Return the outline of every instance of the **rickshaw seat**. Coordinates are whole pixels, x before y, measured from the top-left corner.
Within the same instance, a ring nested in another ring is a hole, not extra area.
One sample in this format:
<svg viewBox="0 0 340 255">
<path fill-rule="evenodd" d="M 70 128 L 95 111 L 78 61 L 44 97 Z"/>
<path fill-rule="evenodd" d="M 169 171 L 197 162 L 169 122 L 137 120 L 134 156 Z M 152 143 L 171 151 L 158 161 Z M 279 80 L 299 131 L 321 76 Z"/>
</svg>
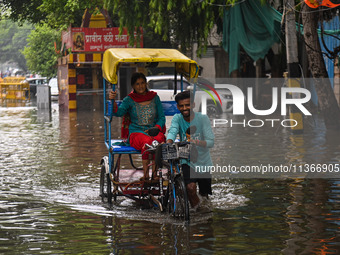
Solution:
<svg viewBox="0 0 340 255">
<path fill-rule="evenodd" d="M 111 144 L 112 152 L 115 154 L 140 154 L 141 152 L 141 151 L 134 148 L 134 147 L 124 145 L 120 144 L 124 141 L 120 139 L 113 139 L 111 140 Z"/>
</svg>

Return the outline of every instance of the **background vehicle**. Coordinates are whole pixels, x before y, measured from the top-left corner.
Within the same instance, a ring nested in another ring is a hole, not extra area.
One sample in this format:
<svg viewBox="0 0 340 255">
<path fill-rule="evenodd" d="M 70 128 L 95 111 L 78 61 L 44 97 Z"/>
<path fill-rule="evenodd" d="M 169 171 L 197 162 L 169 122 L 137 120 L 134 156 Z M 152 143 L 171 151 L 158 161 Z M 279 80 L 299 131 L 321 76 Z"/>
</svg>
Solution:
<svg viewBox="0 0 340 255">
<path fill-rule="evenodd" d="M 206 100 L 207 108 L 207 114 L 209 117 L 213 117 L 224 112 L 231 112 L 233 103 L 231 91 L 222 89 L 216 89 L 221 99 L 222 104 L 221 105 L 217 97 L 214 93 L 211 93 L 214 97 L 216 104 L 212 98 L 204 91 L 201 89 L 203 88 L 209 91 L 209 89 L 204 85 L 207 85 L 214 88 L 214 84 L 203 78 L 199 77 L 197 80 L 196 85 L 197 85 L 195 95 L 195 110 L 201 112 L 202 100 Z M 147 79 L 150 89 L 156 92 L 159 96 L 162 101 L 175 101 L 174 86 L 175 81 L 174 76 L 170 75 L 160 75 L 158 76 L 147 76 Z M 185 79 L 183 79 L 183 90 L 193 90 L 193 84 L 189 82 Z M 177 78 L 177 92 L 181 91 L 181 86 L 180 75 Z"/>
<path fill-rule="evenodd" d="M 37 85 L 48 85 L 48 82 L 46 77 L 41 77 L 39 78 L 28 78 L 26 79 L 28 82 L 30 86 L 30 94 L 31 96 L 35 96 L 37 92 Z"/>
</svg>

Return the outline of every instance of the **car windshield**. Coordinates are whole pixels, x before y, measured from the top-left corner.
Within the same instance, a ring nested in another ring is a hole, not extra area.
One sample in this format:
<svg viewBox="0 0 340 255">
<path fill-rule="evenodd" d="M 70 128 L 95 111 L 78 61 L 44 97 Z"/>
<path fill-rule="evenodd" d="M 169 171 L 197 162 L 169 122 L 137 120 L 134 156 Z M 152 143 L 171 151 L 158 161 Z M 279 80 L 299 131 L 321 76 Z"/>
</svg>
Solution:
<svg viewBox="0 0 340 255">
<path fill-rule="evenodd" d="M 164 79 L 162 80 L 150 80 L 149 83 L 150 89 L 157 90 L 173 90 L 174 88 L 174 80 L 172 79 Z M 183 90 L 186 90 L 189 85 L 190 85 L 187 81 L 183 81 Z M 181 81 L 178 80 L 177 83 L 177 89 L 180 90 L 181 88 Z"/>
<path fill-rule="evenodd" d="M 29 83 L 30 84 L 40 85 L 43 84 L 47 84 L 47 78 L 28 78 L 27 80 Z"/>
<path fill-rule="evenodd" d="M 148 76 L 147 78 L 149 85 L 150 89 L 155 90 L 174 90 L 174 77 L 172 76 Z M 208 80 L 204 78 L 200 77 L 199 76 L 195 82 L 198 85 L 196 89 L 200 90 L 200 89 L 206 85 L 210 86 L 214 88 L 214 84 Z M 193 83 L 191 83 L 184 79 L 183 82 L 183 90 L 187 90 L 189 85 L 193 86 Z M 178 75 L 177 82 L 177 91 L 181 90 L 181 83 L 180 78 Z M 191 81 L 194 82 L 194 80 Z"/>
<path fill-rule="evenodd" d="M 187 88 L 190 84 L 188 82 L 184 81 L 183 82 L 183 90 L 186 90 Z M 181 81 L 177 81 L 177 90 L 181 90 Z M 174 89 L 174 81 L 171 85 L 170 89 Z"/>
</svg>

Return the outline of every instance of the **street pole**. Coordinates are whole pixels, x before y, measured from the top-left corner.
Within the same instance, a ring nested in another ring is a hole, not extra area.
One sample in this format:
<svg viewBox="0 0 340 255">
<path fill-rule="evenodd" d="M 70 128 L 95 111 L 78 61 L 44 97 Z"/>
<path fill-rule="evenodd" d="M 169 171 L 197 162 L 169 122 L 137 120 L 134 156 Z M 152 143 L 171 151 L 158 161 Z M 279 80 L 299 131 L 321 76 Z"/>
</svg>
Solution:
<svg viewBox="0 0 340 255">
<path fill-rule="evenodd" d="M 286 47 L 287 60 L 288 74 L 288 87 L 300 87 L 300 78 L 301 74 L 298 59 L 298 47 L 296 31 L 295 13 L 294 10 L 295 0 L 285 0 L 285 15 Z M 302 114 L 296 106 L 292 105 L 290 108 L 290 119 L 294 120 L 297 122 L 291 121 L 291 126 L 294 126 L 291 128 L 293 133 L 303 133 L 303 121 Z M 294 95 L 294 92 L 292 96 L 294 98 L 298 98 L 300 94 Z M 295 127 L 294 125 L 297 123 Z"/>
</svg>

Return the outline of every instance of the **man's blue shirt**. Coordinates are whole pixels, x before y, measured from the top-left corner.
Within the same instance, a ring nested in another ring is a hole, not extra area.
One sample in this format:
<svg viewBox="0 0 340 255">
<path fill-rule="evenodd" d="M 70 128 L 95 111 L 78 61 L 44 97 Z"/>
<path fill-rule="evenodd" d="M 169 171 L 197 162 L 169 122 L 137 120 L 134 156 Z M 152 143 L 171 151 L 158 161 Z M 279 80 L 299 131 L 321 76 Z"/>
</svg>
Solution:
<svg viewBox="0 0 340 255">
<path fill-rule="evenodd" d="M 193 140 L 197 139 L 202 141 L 206 141 L 207 145 L 206 147 L 197 146 L 198 154 L 198 159 L 196 163 L 190 162 L 190 166 L 194 168 L 197 166 L 212 166 L 212 162 L 209 150 L 210 147 L 211 149 L 214 145 L 214 134 L 212 130 L 209 118 L 207 116 L 197 112 L 195 112 L 194 119 L 190 122 L 188 122 L 184 119 L 182 114 L 175 114 L 172 120 L 171 125 L 168 132 L 167 139 L 175 140 L 178 134 L 181 141 L 186 141 L 187 139 L 186 134 L 186 130 L 191 126 L 196 126 L 196 133 L 192 134 L 190 139 Z"/>
</svg>

